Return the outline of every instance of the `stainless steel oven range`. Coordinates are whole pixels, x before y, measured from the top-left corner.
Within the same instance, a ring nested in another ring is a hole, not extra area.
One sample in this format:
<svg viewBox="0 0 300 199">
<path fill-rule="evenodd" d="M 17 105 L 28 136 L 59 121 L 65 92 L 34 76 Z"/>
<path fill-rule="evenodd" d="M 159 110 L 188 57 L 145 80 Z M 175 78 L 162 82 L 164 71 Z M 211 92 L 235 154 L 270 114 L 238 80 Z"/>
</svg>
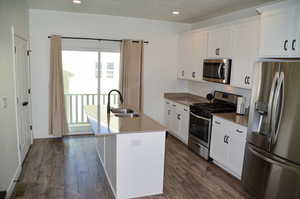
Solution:
<svg viewBox="0 0 300 199">
<path fill-rule="evenodd" d="M 231 94 L 218 91 L 215 91 L 214 95 L 214 99 L 212 103 L 203 103 L 195 104 L 190 107 L 190 117 L 189 134 L 189 138 L 188 145 L 189 149 L 193 151 L 207 160 L 209 160 L 210 139 L 211 135 L 212 113 L 235 112 L 236 110 L 237 99 L 238 95 Z"/>
</svg>

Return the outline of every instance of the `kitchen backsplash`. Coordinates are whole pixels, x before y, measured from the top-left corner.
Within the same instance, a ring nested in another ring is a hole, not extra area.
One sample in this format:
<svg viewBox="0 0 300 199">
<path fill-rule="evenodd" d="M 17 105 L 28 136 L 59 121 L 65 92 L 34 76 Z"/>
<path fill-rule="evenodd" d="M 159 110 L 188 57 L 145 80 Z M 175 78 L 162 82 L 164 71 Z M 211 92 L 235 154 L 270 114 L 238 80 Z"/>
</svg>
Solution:
<svg viewBox="0 0 300 199">
<path fill-rule="evenodd" d="M 244 96 L 246 100 L 246 107 L 248 107 L 250 103 L 251 97 L 251 90 L 238 88 L 227 85 L 220 84 L 207 82 L 189 82 L 188 84 L 189 92 L 193 94 L 205 97 L 207 93 L 213 93 L 215 90 L 220 91 L 236 94 Z"/>
</svg>

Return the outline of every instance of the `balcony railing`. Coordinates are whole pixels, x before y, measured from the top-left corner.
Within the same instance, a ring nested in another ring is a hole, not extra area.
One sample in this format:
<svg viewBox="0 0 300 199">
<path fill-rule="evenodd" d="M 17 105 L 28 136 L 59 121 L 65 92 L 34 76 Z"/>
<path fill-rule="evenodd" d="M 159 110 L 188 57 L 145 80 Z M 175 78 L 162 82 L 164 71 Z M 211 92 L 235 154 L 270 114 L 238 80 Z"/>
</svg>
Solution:
<svg viewBox="0 0 300 199">
<path fill-rule="evenodd" d="M 107 94 L 99 94 L 101 95 L 93 94 L 65 94 L 65 105 L 68 123 L 72 125 L 73 124 L 88 124 L 88 121 L 87 116 L 83 108 L 87 105 L 98 105 L 99 102 L 100 104 L 101 105 L 106 105 L 107 103 Z M 119 99 L 118 94 L 111 94 L 111 105 L 115 105 L 119 103 Z M 100 97 L 99 101 L 98 100 L 98 96 Z"/>
</svg>

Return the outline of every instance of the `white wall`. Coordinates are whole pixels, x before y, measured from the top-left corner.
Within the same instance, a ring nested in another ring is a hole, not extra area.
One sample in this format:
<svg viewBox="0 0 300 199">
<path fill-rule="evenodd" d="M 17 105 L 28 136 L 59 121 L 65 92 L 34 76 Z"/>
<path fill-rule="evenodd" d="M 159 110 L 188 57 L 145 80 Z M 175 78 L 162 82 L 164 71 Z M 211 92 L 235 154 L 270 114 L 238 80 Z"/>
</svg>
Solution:
<svg viewBox="0 0 300 199">
<path fill-rule="evenodd" d="M 31 61 L 32 73 L 32 92 L 33 114 L 33 128 L 35 138 L 43 138 L 48 137 L 48 104 L 49 42 L 48 35 L 57 34 L 64 36 L 92 37 L 97 38 L 103 38 L 122 39 L 126 38 L 133 39 L 142 39 L 151 42 L 145 46 L 145 59 L 144 63 L 145 67 L 144 77 L 145 101 L 145 113 L 156 120 L 162 122 L 163 120 L 163 93 L 173 91 L 187 91 L 187 83 L 176 80 L 176 58 L 178 33 L 189 30 L 191 25 L 175 23 L 151 20 L 123 17 L 100 15 L 84 14 L 39 10 L 34 9 L 30 11 L 30 34 L 32 53 Z"/>
<path fill-rule="evenodd" d="M 27 38 L 28 34 L 28 11 L 26 1 L 12 0 L 0 0 L 0 54 L 0 106 L 0 158 L 1 161 L 0 166 L 0 191 L 7 190 L 8 186 L 13 180 L 18 164 L 17 139 L 16 114 L 16 110 L 14 105 L 15 99 L 13 74 L 13 48 L 11 27 L 14 26 L 15 33 L 24 38 Z M 7 108 L 2 108 L 2 98 L 7 97 L 8 104 Z"/>
</svg>

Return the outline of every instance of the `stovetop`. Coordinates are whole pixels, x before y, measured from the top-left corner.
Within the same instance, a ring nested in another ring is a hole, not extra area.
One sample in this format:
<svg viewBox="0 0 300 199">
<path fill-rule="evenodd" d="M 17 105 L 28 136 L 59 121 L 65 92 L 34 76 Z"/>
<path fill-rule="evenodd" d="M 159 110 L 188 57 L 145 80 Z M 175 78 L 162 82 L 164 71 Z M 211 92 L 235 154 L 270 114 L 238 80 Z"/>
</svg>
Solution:
<svg viewBox="0 0 300 199">
<path fill-rule="evenodd" d="M 217 101 L 216 102 L 208 103 L 199 103 L 195 104 L 190 107 L 190 111 L 195 114 L 203 117 L 210 118 L 212 117 L 212 113 L 218 113 L 231 112 L 235 112 L 236 110 L 236 106 L 233 104 L 225 102 Z"/>
</svg>

